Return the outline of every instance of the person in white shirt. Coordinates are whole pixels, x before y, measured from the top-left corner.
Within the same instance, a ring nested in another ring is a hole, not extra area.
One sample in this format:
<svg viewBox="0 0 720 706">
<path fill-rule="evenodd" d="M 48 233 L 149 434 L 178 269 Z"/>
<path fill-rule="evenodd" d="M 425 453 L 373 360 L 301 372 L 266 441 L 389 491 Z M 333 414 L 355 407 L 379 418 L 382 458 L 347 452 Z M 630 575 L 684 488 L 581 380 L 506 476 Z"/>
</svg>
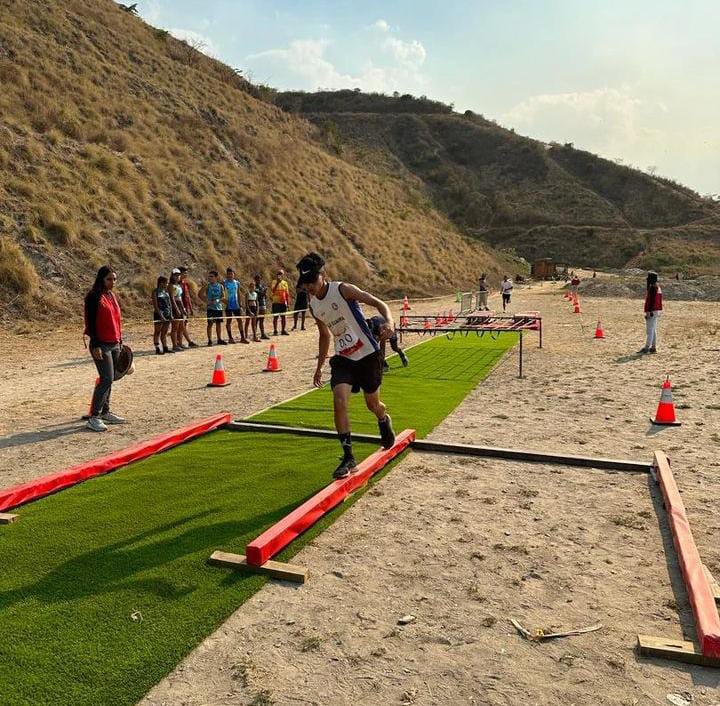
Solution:
<svg viewBox="0 0 720 706">
<path fill-rule="evenodd" d="M 351 393 L 363 390 L 366 406 L 377 418 L 383 448 L 391 448 L 395 440 L 391 419 L 379 394 L 383 370 L 383 357 L 378 343 L 369 328 L 360 304 L 366 304 L 375 308 L 385 320 L 380 331 L 380 340 L 388 339 L 394 332 L 393 318 L 387 303 L 351 284 L 327 280 L 324 270 L 325 260 L 319 255 L 311 251 L 296 264 L 299 274 L 298 287 L 303 285 L 309 296 L 309 311 L 316 321 L 319 331 L 319 353 L 313 383 L 316 387 L 322 387 L 323 366 L 328 354 L 331 338 L 335 341 L 335 353 L 330 360 L 335 425 L 343 451 L 343 459 L 333 474 L 335 478 L 343 478 L 355 471 L 357 465 L 353 455 L 348 409 Z"/>
<path fill-rule="evenodd" d="M 503 312 L 505 312 L 507 306 L 510 302 L 511 298 L 511 293 L 513 289 L 513 284 L 506 275 L 501 283 L 500 287 L 502 300 Z"/>
</svg>

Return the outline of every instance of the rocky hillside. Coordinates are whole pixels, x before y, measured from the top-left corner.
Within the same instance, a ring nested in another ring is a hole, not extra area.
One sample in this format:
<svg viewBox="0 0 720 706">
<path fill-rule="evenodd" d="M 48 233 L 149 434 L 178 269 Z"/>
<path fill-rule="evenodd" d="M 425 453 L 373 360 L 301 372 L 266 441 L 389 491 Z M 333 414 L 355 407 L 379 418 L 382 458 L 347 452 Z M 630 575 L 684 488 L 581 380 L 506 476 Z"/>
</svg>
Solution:
<svg viewBox="0 0 720 706">
<path fill-rule="evenodd" d="M 317 125 L 328 148 L 354 165 L 404 181 L 409 175 L 418 179 L 429 200 L 466 232 L 499 247 L 514 248 L 528 259 L 549 256 L 578 265 L 616 267 L 631 266 L 699 272 L 717 271 L 720 264 L 720 206 L 677 183 L 643 173 L 567 145 L 548 145 L 519 135 L 469 111 L 461 115 L 439 102 L 405 96 L 370 95 L 347 90 L 315 93 L 291 92 L 277 94 L 274 102 L 288 112 L 306 116 Z"/>
<path fill-rule="evenodd" d="M 105 0 L 3 0 L 0 9 L 0 318 L 75 315 L 98 266 L 110 260 L 118 270 L 124 307 L 147 314 L 149 291 L 158 275 L 181 263 L 191 265 L 194 280 L 201 281 L 207 268 L 233 265 L 245 282 L 256 271 L 266 271 L 281 264 L 290 269 L 304 250 L 315 249 L 327 255 L 332 273 L 386 294 L 428 294 L 468 286 L 482 269 L 499 276 L 505 264 L 490 247 L 468 237 L 427 198 L 423 184 L 411 174 L 391 175 L 348 161 L 326 149 L 315 126 L 265 101 L 262 89 L 249 84 L 241 75 Z"/>
</svg>

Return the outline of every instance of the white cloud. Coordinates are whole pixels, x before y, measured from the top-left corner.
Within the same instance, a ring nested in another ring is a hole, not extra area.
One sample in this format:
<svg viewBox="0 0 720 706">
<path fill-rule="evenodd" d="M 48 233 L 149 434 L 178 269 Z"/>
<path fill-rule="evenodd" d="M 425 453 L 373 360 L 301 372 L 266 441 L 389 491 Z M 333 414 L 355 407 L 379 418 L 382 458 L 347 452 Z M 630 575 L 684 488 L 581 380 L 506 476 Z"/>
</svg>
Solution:
<svg viewBox="0 0 720 706">
<path fill-rule="evenodd" d="M 424 63 L 426 56 L 426 51 L 423 45 L 418 40 L 404 41 L 388 35 L 383 45 L 394 57 L 399 63 L 407 67 L 419 68 Z"/>
<path fill-rule="evenodd" d="M 219 54 L 218 50 L 209 37 L 196 31 L 192 30 L 176 28 L 173 28 L 168 30 L 171 35 L 176 38 L 184 41 L 210 57 L 217 58 Z"/>
<path fill-rule="evenodd" d="M 590 91 L 555 94 L 544 94 L 532 96 L 520 102 L 502 116 L 501 121 L 504 125 L 514 127 L 531 136 L 546 140 L 569 142 L 611 158 L 622 157 L 641 165 L 661 147 L 666 134 L 660 129 L 647 127 L 658 122 L 652 118 L 667 110 L 665 106 L 653 101 L 647 101 L 636 97 L 626 85 L 620 88 L 604 87 Z"/>
<path fill-rule="evenodd" d="M 383 33 L 387 33 L 390 31 L 390 27 L 386 20 L 382 19 L 378 19 L 372 26 L 372 28 L 377 29 Z"/>
</svg>

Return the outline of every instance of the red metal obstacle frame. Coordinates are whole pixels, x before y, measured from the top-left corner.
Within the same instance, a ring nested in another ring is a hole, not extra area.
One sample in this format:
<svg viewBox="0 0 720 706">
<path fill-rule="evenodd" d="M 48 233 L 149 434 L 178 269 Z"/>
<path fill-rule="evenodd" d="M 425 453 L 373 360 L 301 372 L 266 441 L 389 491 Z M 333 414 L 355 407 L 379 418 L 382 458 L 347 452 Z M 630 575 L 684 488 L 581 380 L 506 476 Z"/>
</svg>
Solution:
<svg viewBox="0 0 720 706">
<path fill-rule="evenodd" d="M 680 566 L 695 619 L 696 629 L 703 657 L 720 660 L 720 619 L 713 594 L 691 531 L 685 508 L 673 475 L 666 455 L 659 451 L 655 453 L 654 473 L 663 493 L 667 513 Z"/>
<path fill-rule="evenodd" d="M 324 515 L 364 484 L 390 461 L 404 451 L 415 438 L 415 430 L 405 430 L 398 435 L 394 445 L 389 449 L 382 449 L 372 454 L 358 465 L 356 472 L 345 479 L 335 480 L 247 545 L 246 550 L 246 561 L 249 566 L 261 566 L 314 524 Z"/>
<path fill-rule="evenodd" d="M 208 418 L 197 421 L 183 427 L 138 443 L 125 449 L 85 463 L 0 491 L 0 512 L 20 506 L 94 477 L 106 474 L 131 463 L 171 448 L 191 439 L 226 425 L 233 419 L 231 413 L 220 413 Z"/>
</svg>

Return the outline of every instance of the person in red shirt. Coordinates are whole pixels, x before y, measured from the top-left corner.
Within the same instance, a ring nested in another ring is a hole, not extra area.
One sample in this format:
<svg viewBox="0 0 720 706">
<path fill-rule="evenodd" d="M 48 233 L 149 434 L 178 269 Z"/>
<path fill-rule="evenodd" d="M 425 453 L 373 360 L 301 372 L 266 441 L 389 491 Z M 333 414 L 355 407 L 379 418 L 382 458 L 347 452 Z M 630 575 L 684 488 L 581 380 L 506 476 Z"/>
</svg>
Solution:
<svg viewBox="0 0 720 706">
<path fill-rule="evenodd" d="M 94 390 L 87 427 L 94 432 L 102 432 L 107 430 L 106 424 L 122 424 L 126 420 L 110 411 L 110 398 L 115 368 L 121 348 L 122 336 L 122 326 L 120 305 L 113 291 L 118 276 L 111 267 L 105 265 L 98 270 L 94 284 L 86 296 L 84 305 L 85 333 L 89 338 L 89 349 L 97 369 L 99 381 Z"/>
<path fill-rule="evenodd" d="M 654 272 L 649 272 L 647 276 L 647 289 L 644 307 L 646 326 L 646 344 L 638 353 L 644 354 L 649 353 L 654 355 L 657 351 L 657 326 L 663 308 L 662 291 L 658 283 L 658 275 Z"/>
</svg>

